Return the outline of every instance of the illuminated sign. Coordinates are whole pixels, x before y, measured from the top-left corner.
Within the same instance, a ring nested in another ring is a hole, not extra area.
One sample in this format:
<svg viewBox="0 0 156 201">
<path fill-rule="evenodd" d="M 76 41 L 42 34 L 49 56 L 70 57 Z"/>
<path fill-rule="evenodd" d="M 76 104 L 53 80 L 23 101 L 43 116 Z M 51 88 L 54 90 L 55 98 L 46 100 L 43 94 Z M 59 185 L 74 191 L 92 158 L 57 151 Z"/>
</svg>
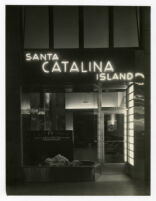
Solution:
<svg viewBox="0 0 156 201">
<path fill-rule="evenodd" d="M 135 74 L 131 72 L 113 72 L 115 71 L 111 61 L 108 60 L 107 62 L 99 61 L 90 61 L 86 62 L 82 61 L 78 62 L 74 61 L 62 60 L 61 61 L 57 53 L 33 53 L 27 52 L 25 55 L 25 60 L 28 62 L 41 62 L 41 67 L 42 71 L 46 74 L 63 73 L 95 73 L 96 75 L 96 80 L 105 81 L 121 80 L 122 81 L 131 81 L 135 78 L 144 78 L 144 75 L 141 73 L 135 73 Z"/>
</svg>

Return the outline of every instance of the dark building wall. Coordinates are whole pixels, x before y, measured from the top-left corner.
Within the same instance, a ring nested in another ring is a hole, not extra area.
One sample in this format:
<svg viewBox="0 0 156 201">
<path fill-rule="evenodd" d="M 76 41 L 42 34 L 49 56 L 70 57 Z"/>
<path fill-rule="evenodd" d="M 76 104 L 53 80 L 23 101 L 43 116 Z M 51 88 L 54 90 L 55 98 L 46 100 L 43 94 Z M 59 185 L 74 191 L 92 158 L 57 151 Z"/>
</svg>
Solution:
<svg viewBox="0 0 156 201">
<path fill-rule="evenodd" d="M 150 71 L 151 73 L 150 66 L 150 26 L 150 8 L 144 8 L 143 11 L 143 20 L 144 24 L 143 28 L 142 32 L 143 31 L 142 35 L 143 35 L 144 54 L 144 64 L 146 80 L 145 87 L 145 180 L 147 188 L 147 193 L 150 193 L 150 153 L 151 148 L 150 147 L 150 143 L 151 139 L 150 136 L 151 132 L 150 127 L 150 102 L 151 104 L 150 94 L 151 90 L 150 85 Z"/>
<path fill-rule="evenodd" d="M 127 172 L 132 176 L 137 179 L 145 180 L 147 193 L 148 195 L 150 192 L 150 7 L 146 8 L 141 7 L 141 18 L 142 16 L 141 25 L 141 49 L 135 51 L 135 70 L 136 68 L 138 72 L 144 72 L 145 76 L 145 84 L 144 88 L 140 87 L 141 93 L 144 97 L 144 118 L 145 118 L 143 123 L 142 121 L 142 127 L 144 127 L 144 132 L 137 133 L 135 137 L 135 157 L 136 164 L 134 168 L 129 166 L 128 164 L 127 168 Z M 137 91 L 138 96 L 140 93 L 137 89 Z"/>
<path fill-rule="evenodd" d="M 140 175 L 138 174 L 137 173 L 138 171 L 142 173 L 144 169 L 144 178 L 147 183 L 149 183 L 150 177 L 150 6 L 149 8 L 145 7 L 147 8 L 142 8 L 141 13 L 142 11 L 142 31 L 141 29 L 142 43 L 143 51 L 136 51 L 136 68 L 139 67 L 139 69 L 144 69 L 145 77 L 145 86 L 144 90 L 145 100 L 144 104 L 145 110 L 145 118 L 144 122 L 145 122 L 144 128 L 145 126 L 144 136 L 142 136 L 142 141 L 141 138 L 138 142 L 138 147 L 142 142 L 142 153 L 144 156 L 144 165 L 140 166 L 141 167 L 137 170 L 136 170 L 136 175 Z M 143 156 L 139 155 L 140 158 Z M 136 145 L 137 147 L 137 142 Z"/>
<path fill-rule="evenodd" d="M 21 10 L 20 8 L 16 6 L 12 6 L 12 7 L 7 6 L 6 13 L 6 177 L 7 175 L 6 181 L 9 183 L 16 182 L 20 180 L 21 180 L 22 176 L 21 172 L 21 168 L 20 135 L 20 71 L 21 63 L 20 65 L 21 57 L 21 49 L 20 44 L 21 46 L 20 21 L 20 14 Z"/>
</svg>

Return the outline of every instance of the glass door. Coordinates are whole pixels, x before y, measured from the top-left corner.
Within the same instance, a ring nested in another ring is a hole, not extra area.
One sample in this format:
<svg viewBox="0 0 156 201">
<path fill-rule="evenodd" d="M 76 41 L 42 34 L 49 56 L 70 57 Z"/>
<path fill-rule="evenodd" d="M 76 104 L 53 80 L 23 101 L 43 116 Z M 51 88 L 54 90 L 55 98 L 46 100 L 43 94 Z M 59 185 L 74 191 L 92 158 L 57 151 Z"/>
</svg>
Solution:
<svg viewBox="0 0 156 201">
<path fill-rule="evenodd" d="M 105 143 L 105 162 L 112 163 L 123 163 L 124 161 L 124 114 L 105 114 L 104 117 Z"/>
</svg>

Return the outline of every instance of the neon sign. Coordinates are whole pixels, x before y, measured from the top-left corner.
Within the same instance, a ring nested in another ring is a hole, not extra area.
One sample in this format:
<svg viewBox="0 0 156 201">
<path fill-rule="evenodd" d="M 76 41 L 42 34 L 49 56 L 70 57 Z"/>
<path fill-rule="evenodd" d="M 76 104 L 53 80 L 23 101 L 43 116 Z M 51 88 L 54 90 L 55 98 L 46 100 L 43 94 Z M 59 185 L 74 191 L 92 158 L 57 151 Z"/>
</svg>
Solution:
<svg viewBox="0 0 156 201">
<path fill-rule="evenodd" d="M 43 63 L 41 63 L 41 67 L 42 71 L 46 74 L 63 73 L 95 73 L 96 75 L 96 80 L 105 81 L 121 80 L 124 81 L 131 81 L 135 78 L 137 77 L 144 78 L 144 75 L 141 73 L 135 73 L 135 74 L 131 72 L 113 72 L 115 71 L 111 61 L 108 60 L 107 62 L 99 61 L 90 61 L 86 62 L 82 61 L 78 62 L 74 61 L 60 60 L 58 55 L 55 53 L 31 53 L 29 52 L 25 54 L 25 60 L 28 62 L 37 62 L 39 61 Z"/>
</svg>

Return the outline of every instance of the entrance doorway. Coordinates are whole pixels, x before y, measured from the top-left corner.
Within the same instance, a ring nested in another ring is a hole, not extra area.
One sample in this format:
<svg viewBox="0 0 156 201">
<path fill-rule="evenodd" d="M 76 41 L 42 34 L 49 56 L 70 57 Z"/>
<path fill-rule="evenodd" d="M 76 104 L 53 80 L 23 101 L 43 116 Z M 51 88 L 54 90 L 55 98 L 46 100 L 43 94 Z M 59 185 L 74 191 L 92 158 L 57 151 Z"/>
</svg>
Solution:
<svg viewBox="0 0 156 201">
<path fill-rule="evenodd" d="M 108 163 L 123 163 L 124 161 L 124 114 L 105 114 L 104 117 L 104 134 L 105 138 L 104 142 L 105 154 L 105 162 Z"/>
<path fill-rule="evenodd" d="M 90 112 L 82 111 L 83 112 L 78 111 L 74 113 L 74 159 L 81 160 L 86 160 L 97 161 L 97 115 Z M 124 163 L 124 114 L 104 114 L 104 152 L 105 162 L 108 163 Z"/>
</svg>

